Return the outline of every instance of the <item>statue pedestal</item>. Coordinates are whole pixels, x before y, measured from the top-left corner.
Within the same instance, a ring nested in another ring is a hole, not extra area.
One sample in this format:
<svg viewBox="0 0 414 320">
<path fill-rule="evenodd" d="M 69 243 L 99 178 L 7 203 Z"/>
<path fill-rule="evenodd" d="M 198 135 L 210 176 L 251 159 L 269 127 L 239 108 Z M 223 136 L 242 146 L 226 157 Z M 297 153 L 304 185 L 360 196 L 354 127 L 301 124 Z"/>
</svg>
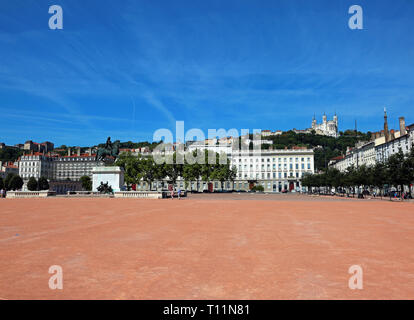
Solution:
<svg viewBox="0 0 414 320">
<path fill-rule="evenodd" d="M 111 186 L 114 192 L 122 191 L 122 187 L 124 186 L 124 172 L 122 168 L 115 166 L 97 166 L 92 169 L 92 176 L 93 174 L 92 183 L 92 191 L 96 192 L 101 183 L 108 183 L 109 186 Z"/>
</svg>

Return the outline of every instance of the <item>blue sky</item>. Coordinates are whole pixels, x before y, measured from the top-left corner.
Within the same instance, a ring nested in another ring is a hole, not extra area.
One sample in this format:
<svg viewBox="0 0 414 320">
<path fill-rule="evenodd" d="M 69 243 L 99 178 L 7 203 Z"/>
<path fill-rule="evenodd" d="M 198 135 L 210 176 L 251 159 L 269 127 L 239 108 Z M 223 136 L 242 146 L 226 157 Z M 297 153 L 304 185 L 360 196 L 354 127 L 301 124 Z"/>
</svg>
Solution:
<svg viewBox="0 0 414 320">
<path fill-rule="evenodd" d="M 357 118 L 359 130 L 381 130 L 383 106 L 388 106 L 390 128 L 398 128 L 398 116 L 405 116 L 408 125 L 414 121 L 414 0 L 381 1 L 377 0 L 218 0 L 144 0 L 125 1 L 61 0 L 0 0 L 0 142 L 15 144 L 30 139 L 40 142 L 48 140 L 58 145 L 90 145 L 104 142 L 107 136 L 120 140 L 151 141 L 154 131 L 160 128 L 174 129 L 176 120 L 185 122 L 185 129 L 200 128 L 207 134 L 207 129 L 301 129 L 309 127 L 315 112 L 319 122 L 325 111 L 330 119 L 336 110 L 341 130 L 352 128 Z M 355 3 L 361 5 L 364 11 L 364 30 L 348 29 L 348 8 Z M 63 30 L 50 30 L 48 7 L 54 3 L 63 7 Z"/>
</svg>

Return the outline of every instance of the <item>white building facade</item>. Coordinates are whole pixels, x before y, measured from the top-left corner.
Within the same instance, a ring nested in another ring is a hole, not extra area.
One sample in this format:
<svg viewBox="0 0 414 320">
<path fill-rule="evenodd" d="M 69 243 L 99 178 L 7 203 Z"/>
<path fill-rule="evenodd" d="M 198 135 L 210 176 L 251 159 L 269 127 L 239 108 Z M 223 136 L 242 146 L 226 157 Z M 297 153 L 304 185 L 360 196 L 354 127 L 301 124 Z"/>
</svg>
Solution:
<svg viewBox="0 0 414 320">
<path fill-rule="evenodd" d="M 327 118 L 326 114 L 324 114 L 322 123 L 318 124 L 315 118 L 315 116 L 312 121 L 311 130 L 314 130 L 317 134 L 329 136 L 334 137 L 338 137 L 338 118 L 336 114 L 334 115 L 332 120 L 327 120 Z"/>
<path fill-rule="evenodd" d="M 231 166 L 235 166 L 237 170 L 237 176 L 235 182 L 235 190 L 249 190 L 253 184 L 263 186 L 265 192 L 301 191 L 301 178 L 306 173 L 314 174 L 314 154 L 313 150 L 295 150 L 283 150 L 237 151 L 233 152 L 231 156 Z"/>
<path fill-rule="evenodd" d="M 389 133 L 387 130 L 388 124 L 385 122 L 385 133 L 383 132 L 374 133 L 373 140 L 366 142 L 359 142 L 354 148 L 347 150 L 345 156 L 340 159 L 336 159 L 330 162 L 330 166 L 344 172 L 351 166 L 358 167 L 362 165 L 373 166 L 377 163 L 385 163 L 390 156 L 399 152 L 399 150 L 406 154 L 410 152 L 414 144 L 414 124 L 407 127 L 405 125 L 405 121 L 402 116 L 400 119 L 400 130 L 398 131 L 391 130 Z"/>
</svg>

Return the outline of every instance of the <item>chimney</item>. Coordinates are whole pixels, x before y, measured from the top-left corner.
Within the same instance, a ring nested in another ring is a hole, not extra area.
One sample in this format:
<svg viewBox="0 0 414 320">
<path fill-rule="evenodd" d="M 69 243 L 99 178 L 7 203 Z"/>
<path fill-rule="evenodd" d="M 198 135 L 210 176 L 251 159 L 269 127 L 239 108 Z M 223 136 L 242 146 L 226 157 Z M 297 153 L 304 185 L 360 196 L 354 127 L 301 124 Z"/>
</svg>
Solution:
<svg viewBox="0 0 414 320">
<path fill-rule="evenodd" d="M 401 136 L 405 135 L 407 134 L 406 129 L 405 123 L 405 119 L 404 117 L 400 117 L 399 119 L 400 135 Z"/>
<path fill-rule="evenodd" d="M 79 147 L 75 148 L 77 149 L 77 156 L 80 156 L 81 152 L 81 148 Z"/>
<path fill-rule="evenodd" d="M 68 156 L 71 156 L 71 148 L 69 146 L 68 151 Z"/>
<path fill-rule="evenodd" d="M 386 142 L 390 141 L 389 128 L 388 130 L 387 114 L 385 106 L 384 109 L 384 130 L 385 140 Z"/>
</svg>

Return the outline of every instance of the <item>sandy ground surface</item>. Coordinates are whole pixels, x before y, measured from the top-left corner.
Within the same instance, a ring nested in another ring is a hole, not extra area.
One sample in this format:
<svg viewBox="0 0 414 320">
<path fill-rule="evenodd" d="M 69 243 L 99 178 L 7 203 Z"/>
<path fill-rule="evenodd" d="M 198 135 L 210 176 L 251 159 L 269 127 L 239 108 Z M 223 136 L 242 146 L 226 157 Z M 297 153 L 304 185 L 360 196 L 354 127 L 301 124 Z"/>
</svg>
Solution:
<svg viewBox="0 0 414 320">
<path fill-rule="evenodd" d="M 0 199 L 0 299 L 414 299 L 414 204 L 382 201 L 370 201 L 346 199 L 333 200 L 294 195 L 281 195 L 273 197 L 249 197 L 250 201 L 243 201 L 235 195 L 198 195 L 182 200 L 91 199 Z M 363 290 L 352 290 L 348 288 L 349 268 L 353 265 L 360 265 L 363 271 Z M 63 290 L 49 290 L 49 268 L 54 264 L 63 268 Z"/>
</svg>

